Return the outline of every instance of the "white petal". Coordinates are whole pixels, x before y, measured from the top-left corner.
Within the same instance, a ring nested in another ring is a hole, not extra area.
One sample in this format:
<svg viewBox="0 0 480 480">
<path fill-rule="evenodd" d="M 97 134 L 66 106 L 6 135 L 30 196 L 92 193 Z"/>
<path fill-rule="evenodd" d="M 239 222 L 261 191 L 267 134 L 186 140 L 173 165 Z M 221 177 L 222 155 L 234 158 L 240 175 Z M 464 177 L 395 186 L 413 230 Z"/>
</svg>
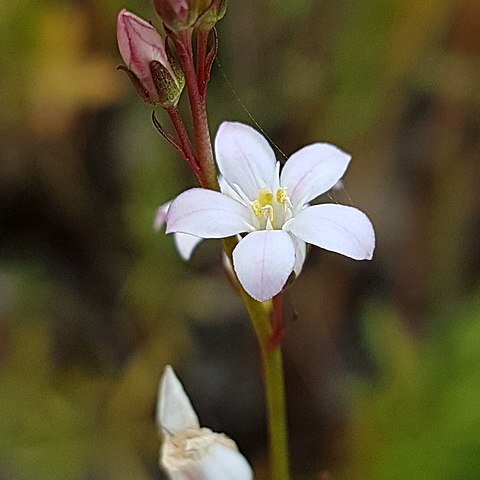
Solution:
<svg viewBox="0 0 480 480">
<path fill-rule="evenodd" d="M 295 247 L 295 260 L 294 271 L 297 278 L 300 274 L 306 257 L 306 243 L 302 240 L 292 235 L 292 239 L 294 243 Z"/>
<path fill-rule="evenodd" d="M 284 228 L 306 242 L 347 256 L 357 260 L 372 259 L 375 244 L 375 236 L 373 227 L 367 216 L 359 210 L 348 206 L 332 204 L 320 204 L 322 205 L 311 206 L 299 212 Z"/>
<path fill-rule="evenodd" d="M 281 186 L 287 188 L 287 193 L 294 207 L 299 207 L 332 188 L 343 175 L 349 163 L 351 156 L 338 148 L 332 145 L 325 143 L 317 143 L 304 147 L 296 152 L 289 158 L 284 167 L 281 174 Z"/>
<path fill-rule="evenodd" d="M 185 431 L 173 437 L 167 437 L 162 447 L 161 458 L 161 464 L 172 480 L 249 480 L 253 478 L 250 466 L 244 457 L 238 450 L 234 441 L 222 434 L 217 434 L 206 428 Z"/>
<path fill-rule="evenodd" d="M 215 153 L 220 172 L 231 186 L 238 185 L 252 202 L 257 196 L 259 188 L 270 186 L 275 170 L 276 161 L 274 152 L 265 138 L 253 128 L 245 124 L 230 122 L 223 122 L 219 128 L 215 140 Z"/>
<path fill-rule="evenodd" d="M 229 197 L 219 192 L 200 188 L 195 188 L 186 191 L 179 195 L 171 204 L 166 217 L 167 228 L 166 233 L 180 232 L 203 238 L 222 238 L 249 230 L 247 219 L 248 211 L 244 205 Z"/>
<path fill-rule="evenodd" d="M 181 233 L 174 234 L 174 239 L 177 250 L 181 258 L 185 261 L 189 260 L 194 250 L 197 246 L 203 239 L 192 235 Z"/>
<path fill-rule="evenodd" d="M 201 475 L 197 476 L 198 480 L 251 480 L 253 477 L 251 467 L 241 453 L 236 450 L 231 449 L 217 442 L 210 451 L 210 455 L 204 460 L 201 470 Z"/>
<path fill-rule="evenodd" d="M 295 248 L 292 238 L 288 233 L 281 230 L 264 230 L 250 233 L 240 241 L 233 252 L 234 269 L 240 282 L 248 294 L 258 301 L 267 301 L 281 291 L 294 267 L 295 261 Z"/>
<path fill-rule="evenodd" d="M 157 209 L 155 217 L 153 226 L 156 231 L 158 231 L 163 227 L 168 210 L 171 203 L 171 201 L 168 202 L 162 205 Z"/>
<path fill-rule="evenodd" d="M 182 385 L 176 376 L 171 366 L 167 365 L 160 381 L 157 409 L 157 423 L 159 430 L 164 432 L 168 435 L 174 435 L 186 429 L 199 429 L 199 423 L 198 418 Z"/>
<path fill-rule="evenodd" d="M 229 185 L 223 176 L 219 175 L 218 180 L 221 193 L 222 193 L 240 202 L 245 204 L 244 200 L 233 187 Z"/>
</svg>

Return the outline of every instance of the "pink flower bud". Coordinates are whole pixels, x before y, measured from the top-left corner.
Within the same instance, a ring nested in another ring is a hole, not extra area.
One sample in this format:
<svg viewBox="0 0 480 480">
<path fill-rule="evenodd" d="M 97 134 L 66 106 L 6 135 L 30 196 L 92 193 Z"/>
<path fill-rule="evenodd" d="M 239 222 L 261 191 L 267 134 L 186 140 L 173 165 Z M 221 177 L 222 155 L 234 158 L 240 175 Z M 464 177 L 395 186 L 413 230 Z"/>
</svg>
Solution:
<svg viewBox="0 0 480 480">
<path fill-rule="evenodd" d="M 120 53 L 125 63 L 127 68 L 123 68 L 128 74 L 138 92 L 147 103 L 169 106 L 177 102 L 183 87 L 183 75 L 170 61 L 165 46 L 165 42 L 153 26 L 124 9 L 119 14 L 117 20 L 117 39 Z"/>
<path fill-rule="evenodd" d="M 198 17 L 198 0 L 154 0 L 154 6 L 157 13 L 167 28 L 175 32 L 192 27 Z"/>
<path fill-rule="evenodd" d="M 227 6 L 227 0 L 201 0 L 199 10 L 200 15 L 195 26 L 199 28 L 199 29 L 210 30 L 214 27 L 217 22 L 222 19 L 225 14 Z"/>
</svg>

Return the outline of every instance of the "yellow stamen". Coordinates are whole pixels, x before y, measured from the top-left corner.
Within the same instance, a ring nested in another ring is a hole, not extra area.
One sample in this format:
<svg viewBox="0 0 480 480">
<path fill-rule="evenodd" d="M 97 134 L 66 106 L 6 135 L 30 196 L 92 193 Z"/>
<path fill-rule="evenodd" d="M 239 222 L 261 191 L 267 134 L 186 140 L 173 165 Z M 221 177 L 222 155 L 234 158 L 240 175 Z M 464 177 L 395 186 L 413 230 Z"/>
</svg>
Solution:
<svg viewBox="0 0 480 480">
<path fill-rule="evenodd" d="M 262 209 L 263 216 L 267 219 L 269 219 L 273 224 L 274 218 L 274 213 L 273 206 L 271 205 L 265 205 Z"/>
<path fill-rule="evenodd" d="M 271 190 L 267 188 L 263 188 L 259 191 L 257 199 L 259 203 L 263 206 L 272 205 L 273 199 L 273 194 Z"/>
<path fill-rule="evenodd" d="M 291 206 L 291 204 L 285 188 L 277 188 L 274 194 L 271 189 L 265 187 L 259 190 L 257 197 L 251 204 L 253 212 L 256 217 L 263 217 L 267 222 L 264 228 L 276 228 L 276 213 L 280 214 L 280 220 L 281 222 L 283 217 L 278 210 L 278 206 L 282 206 L 285 213 Z"/>
<path fill-rule="evenodd" d="M 258 199 L 252 202 L 252 207 L 254 214 L 258 217 L 262 215 L 262 206 Z"/>
<path fill-rule="evenodd" d="M 276 191 L 276 198 L 277 202 L 283 205 L 287 196 L 286 195 L 286 190 L 283 188 L 278 188 Z"/>
</svg>

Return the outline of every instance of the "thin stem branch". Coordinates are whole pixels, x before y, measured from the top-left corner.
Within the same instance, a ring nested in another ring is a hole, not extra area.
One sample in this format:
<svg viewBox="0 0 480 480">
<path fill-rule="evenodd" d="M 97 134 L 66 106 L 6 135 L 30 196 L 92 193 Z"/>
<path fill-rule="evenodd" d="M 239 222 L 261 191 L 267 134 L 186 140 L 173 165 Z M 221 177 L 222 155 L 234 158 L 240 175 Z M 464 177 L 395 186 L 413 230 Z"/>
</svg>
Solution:
<svg viewBox="0 0 480 480">
<path fill-rule="evenodd" d="M 152 117 L 151 115 L 152 122 L 157 131 L 161 134 L 164 139 L 178 151 L 183 158 L 187 161 L 185 153 L 182 147 L 174 137 L 170 133 L 166 131 L 157 118 L 155 111 L 152 111 Z"/>
<path fill-rule="evenodd" d="M 200 168 L 189 137 L 186 130 L 179 110 L 177 106 L 174 106 L 167 109 L 167 112 L 178 136 L 186 160 L 192 168 L 196 174 L 200 174 Z"/>
</svg>

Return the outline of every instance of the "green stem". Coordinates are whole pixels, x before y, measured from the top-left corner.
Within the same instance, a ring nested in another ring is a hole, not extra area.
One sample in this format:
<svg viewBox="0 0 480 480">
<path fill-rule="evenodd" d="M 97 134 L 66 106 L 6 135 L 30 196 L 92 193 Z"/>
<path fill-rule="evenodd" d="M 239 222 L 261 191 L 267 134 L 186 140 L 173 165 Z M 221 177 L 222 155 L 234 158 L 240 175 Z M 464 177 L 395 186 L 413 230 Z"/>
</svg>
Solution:
<svg viewBox="0 0 480 480">
<path fill-rule="evenodd" d="M 265 391 L 267 406 L 270 454 L 271 472 L 273 480 L 287 480 L 289 477 L 289 466 L 287 432 L 285 401 L 285 393 L 282 354 L 281 347 L 279 346 L 273 349 L 265 348 L 261 349 L 264 374 Z"/>
<path fill-rule="evenodd" d="M 289 480 L 289 464 L 285 396 L 285 387 L 281 346 L 279 343 L 273 347 L 271 342 L 274 331 L 270 322 L 270 317 L 272 310 L 272 302 L 259 302 L 250 297 L 239 284 L 238 290 L 249 315 L 259 346 L 261 355 L 264 379 L 269 441 L 271 476 L 272 480 Z M 233 249 L 235 248 L 237 241 L 235 237 L 230 237 L 224 240 L 224 249 L 231 262 Z M 277 304 L 274 309 L 274 328 L 281 323 L 281 308 L 280 296 L 277 296 Z"/>
<path fill-rule="evenodd" d="M 282 353 L 280 344 L 273 348 L 269 347 L 272 331 L 269 321 L 270 305 L 257 302 L 244 293 L 242 297 L 248 312 L 259 343 L 263 369 L 269 440 L 271 475 L 272 480 L 289 480 L 289 466 L 285 398 L 285 392 L 283 368 Z"/>
</svg>

